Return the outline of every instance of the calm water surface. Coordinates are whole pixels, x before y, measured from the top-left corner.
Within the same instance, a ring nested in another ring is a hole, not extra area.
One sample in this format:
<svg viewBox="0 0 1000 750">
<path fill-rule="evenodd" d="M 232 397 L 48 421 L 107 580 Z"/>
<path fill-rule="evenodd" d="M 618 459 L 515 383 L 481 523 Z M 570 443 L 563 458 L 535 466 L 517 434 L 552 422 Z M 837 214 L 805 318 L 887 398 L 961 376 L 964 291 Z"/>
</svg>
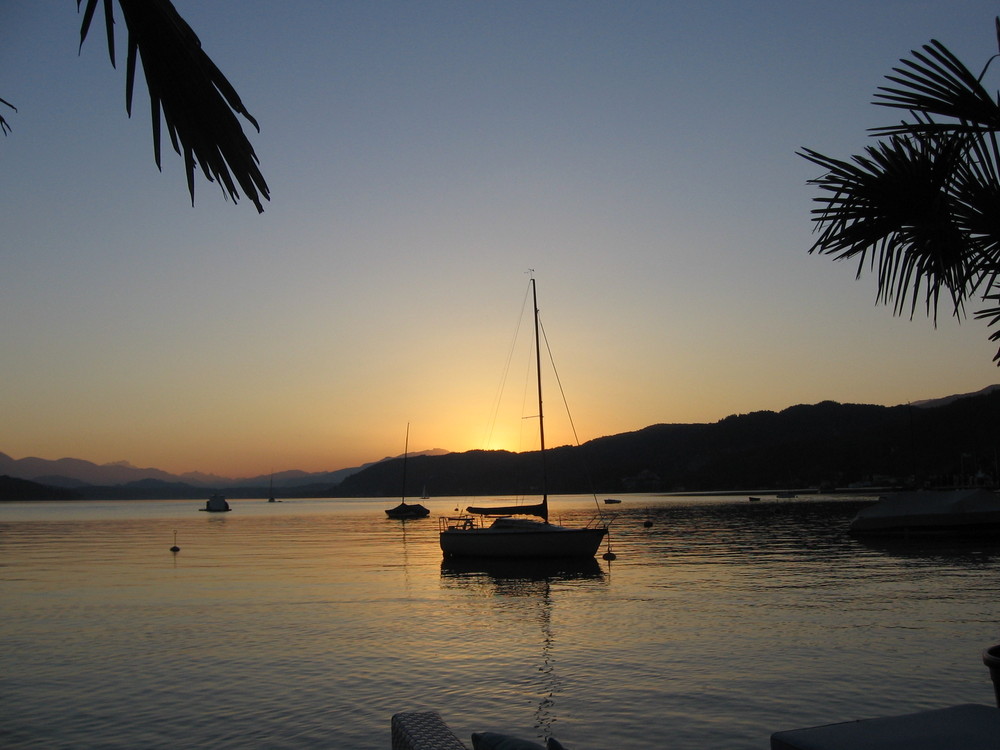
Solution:
<svg viewBox="0 0 1000 750">
<path fill-rule="evenodd" d="M 0 504 L 0 640 L 0 746 L 7 748 L 389 748 L 389 716 L 400 710 L 437 709 L 468 745 L 472 731 L 505 731 L 536 739 L 552 735 L 575 750 L 674 748 L 766 748 L 774 730 L 971 702 L 991 704 L 994 696 L 980 652 L 1000 640 L 1000 544 L 915 546 L 863 543 L 845 535 L 846 524 L 862 502 L 817 498 L 750 503 L 744 498 L 624 496 L 611 528 L 616 561 L 531 570 L 442 564 L 434 518 L 453 509 L 455 500 L 429 500 L 433 518 L 405 523 L 384 519 L 392 500 L 233 501 L 231 514 L 206 514 L 192 501 Z M 584 521 L 594 513 L 593 498 L 565 497 L 552 502 L 564 522 Z"/>
</svg>

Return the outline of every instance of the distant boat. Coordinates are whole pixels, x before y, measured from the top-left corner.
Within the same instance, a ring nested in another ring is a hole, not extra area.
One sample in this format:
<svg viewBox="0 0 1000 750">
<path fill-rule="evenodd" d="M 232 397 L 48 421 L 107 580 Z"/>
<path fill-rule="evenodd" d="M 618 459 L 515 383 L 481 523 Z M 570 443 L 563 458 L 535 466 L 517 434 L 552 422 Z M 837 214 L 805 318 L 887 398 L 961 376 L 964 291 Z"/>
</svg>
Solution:
<svg viewBox="0 0 1000 750">
<path fill-rule="evenodd" d="M 390 519 L 401 520 L 413 520 L 427 517 L 430 513 L 429 509 L 418 503 L 414 504 L 409 504 L 404 501 L 392 508 L 384 510 Z"/>
<path fill-rule="evenodd" d="M 622 501 L 619 499 L 609 498 L 604 499 L 604 504 L 620 504 Z"/>
<path fill-rule="evenodd" d="M 793 492 L 789 492 L 786 491 L 782 492 L 777 492 L 775 495 L 776 498 L 783 499 L 792 499 L 796 498 L 796 494 Z"/>
<path fill-rule="evenodd" d="M 230 506 L 223 495 L 219 494 L 215 494 L 210 497 L 206 503 L 206 507 L 199 510 L 206 512 L 227 512 L 231 510 Z"/>
<path fill-rule="evenodd" d="M 273 490 L 273 471 L 270 476 L 269 485 L 269 497 L 268 502 L 271 503 L 277 502 L 276 501 Z"/>
<path fill-rule="evenodd" d="M 419 503 L 413 504 L 405 503 L 406 474 L 406 468 L 408 452 L 408 438 L 409 424 L 407 424 L 406 435 L 404 446 L 402 478 L 402 483 L 401 502 L 397 506 L 385 510 L 386 515 L 391 519 L 402 520 L 410 520 L 424 518 L 428 516 L 431 511 Z"/>
<path fill-rule="evenodd" d="M 751 502 L 758 502 L 762 499 L 759 497 L 751 496 L 747 499 Z"/>
<path fill-rule="evenodd" d="M 493 507 L 468 507 L 466 515 L 440 519 L 439 541 L 444 558 L 578 558 L 593 557 L 608 532 L 607 525 L 571 528 L 549 523 L 542 399 L 541 354 L 536 286 L 534 277 L 530 279 L 534 321 L 535 362 L 537 378 L 538 418 L 542 472 L 542 501 L 533 505 Z M 495 517 L 489 527 L 483 524 L 482 519 L 467 514 Z M 542 519 L 516 517 L 511 516 L 535 516 Z"/>
<path fill-rule="evenodd" d="M 929 535 L 1000 535 L 1000 498 L 996 493 L 983 489 L 964 489 L 966 490 L 904 492 L 882 497 L 878 502 L 859 511 L 848 527 L 851 534 L 904 536 Z"/>
</svg>

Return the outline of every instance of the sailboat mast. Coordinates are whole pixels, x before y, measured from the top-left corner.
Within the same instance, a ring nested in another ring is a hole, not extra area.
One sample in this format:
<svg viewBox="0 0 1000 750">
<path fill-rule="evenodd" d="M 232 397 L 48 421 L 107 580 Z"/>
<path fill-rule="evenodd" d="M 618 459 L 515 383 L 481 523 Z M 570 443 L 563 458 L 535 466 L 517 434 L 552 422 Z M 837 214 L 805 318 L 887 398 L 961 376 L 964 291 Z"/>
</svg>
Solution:
<svg viewBox="0 0 1000 750">
<path fill-rule="evenodd" d="M 408 454 L 408 441 L 409 423 L 407 423 L 404 445 L 404 450 L 402 474 L 401 502 L 405 503 L 406 477 L 406 466 Z"/>
<path fill-rule="evenodd" d="M 537 384 L 540 451 L 542 466 L 542 500 L 543 520 L 548 521 L 547 496 L 547 473 L 545 449 L 542 388 L 541 360 L 539 328 L 539 312 L 537 302 L 536 280 L 532 276 L 531 281 L 534 318 L 534 328 Z"/>
</svg>

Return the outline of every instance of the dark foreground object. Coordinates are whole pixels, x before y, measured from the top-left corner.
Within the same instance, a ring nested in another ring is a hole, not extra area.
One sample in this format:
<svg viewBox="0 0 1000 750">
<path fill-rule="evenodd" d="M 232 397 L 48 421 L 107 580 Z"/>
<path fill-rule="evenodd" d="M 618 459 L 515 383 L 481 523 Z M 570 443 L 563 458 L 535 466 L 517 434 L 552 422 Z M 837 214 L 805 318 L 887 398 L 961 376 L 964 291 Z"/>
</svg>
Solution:
<svg viewBox="0 0 1000 750">
<path fill-rule="evenodd" d="M 987 649 L 983 653 L 983 658 L 984 664 L 988 667 L 993 685 L 998 708 L 1000 708 L 1000 645 L 996 645 Z"/>
<path fill-rule="evenodd" d="M 985 705 L 963 704 L 946 708 L 890 717 L 884 717 L 778 732 L 771 736 L 771 750 L 989 750 L 996 750 L 1000 741 L 1000 709 Z"/>
<path fill-rule="evenodd" d="M 436 712 L 403 712 L 392 715 L 391 726 L 392 750 L 468 750 Z"/>
</svg>

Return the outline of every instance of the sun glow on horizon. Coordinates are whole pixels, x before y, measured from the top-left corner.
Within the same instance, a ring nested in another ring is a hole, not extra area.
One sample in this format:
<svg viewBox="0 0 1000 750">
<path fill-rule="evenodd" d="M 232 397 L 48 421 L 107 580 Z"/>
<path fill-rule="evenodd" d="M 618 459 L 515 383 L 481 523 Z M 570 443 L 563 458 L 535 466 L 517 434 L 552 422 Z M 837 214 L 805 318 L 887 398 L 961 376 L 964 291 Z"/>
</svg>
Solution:
<svg viewBox="0 0 1000 750">
<path fill-rule="evenodd" d="M 234 207 L 201 181 L 192 207 L 184 182 L 183 159 L 170 154 L 158 171 L 152 159 L 148 119 L 125 117 L 122 70 L 111 68 L 97 38 L 79 49 L 80 17 L 17 2 L 4 51 L 20 65 L 2 96 L 19 110 L 2 109 L 13 130 L 3 141 L 0 216 L 4 231 L 0 348 L 5 352 L 2 451 L 13 457 L 70 458 L 240 479 L 290 471 L 336 471 L 403 454 L 406 423 L 412 449 L 537 451 L 538 429 L 526 268 L 535 268 L 542 322 L 560 376 L 555 380 L 542 354 L 546 446 L 572 445 L 661 423 L 711 423 L 731 415 L 827 401 L 889 405 L 976 391 L 1000 380 L 984 320 L 898 319 L 876 304 L 873 279 L 810 253 L 816 170 L 794 152 L 805 145 L 844 159 L 868 143 L 867 127 L 887 124 L 870 97 L 898 59 L 935 37 L 975 70 L 995 52 L 994 2 L 909 4 L 903 25 L 897 9 L 877 3 L 777 3 L 720 15 L 711 4 L 642 2 L 635 9 L 587 2 L 565 14 L 543 4 L 420 3 L 310 3 L 302 13 L 250 13 L 236 0 L 174 0 L 261 126 L 250 137 L 274 196 L 261 216 L 243 201 Z M 578 434 L 568 425 L 562 387 Z"/>
</svg>

